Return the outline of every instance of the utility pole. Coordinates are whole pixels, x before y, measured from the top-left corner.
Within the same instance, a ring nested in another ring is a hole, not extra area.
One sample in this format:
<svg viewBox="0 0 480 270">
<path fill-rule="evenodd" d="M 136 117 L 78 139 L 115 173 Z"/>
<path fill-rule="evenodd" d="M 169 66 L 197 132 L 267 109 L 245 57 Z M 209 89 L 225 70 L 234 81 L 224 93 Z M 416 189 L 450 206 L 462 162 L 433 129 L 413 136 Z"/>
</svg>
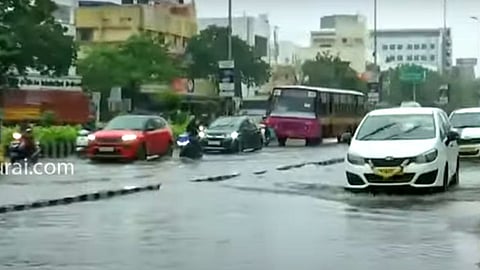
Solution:
<svg viewBox="0 0 480 270">
<path fill-rule="evenodd" d="M 374 58 L 374 64 L 376 69 L 377 67 L 377 0 L 374 0 L 374 34 L 373 32 L 374 38 L 374 50 L 373 54 Z"/>
<path fill-rule="evenodd" d="M 232 0 L 228 0 L 228 60 L 232 60 Z"/>
</svg>

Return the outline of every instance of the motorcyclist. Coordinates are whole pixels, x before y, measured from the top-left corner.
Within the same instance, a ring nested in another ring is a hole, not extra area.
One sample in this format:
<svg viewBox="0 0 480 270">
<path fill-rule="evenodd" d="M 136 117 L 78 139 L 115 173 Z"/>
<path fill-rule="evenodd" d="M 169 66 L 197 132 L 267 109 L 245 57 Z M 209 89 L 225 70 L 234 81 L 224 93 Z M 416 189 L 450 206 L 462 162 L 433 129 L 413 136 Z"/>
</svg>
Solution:
<svg viewBox="0 0 480 270">
<path fill-rule="evenodd" d="M 200 124 L 199 118 L 198 120 L 196 116 L 192 116 L 191 119 L 187 125 L 186 130 L 186 132 L 190 134 L 190 136 L 195 137 L 199 136 L 198 135 L 198 132 Z"/>
<path fill-rule="evenodd" d="M 35 139 L 33 133 L 33 129 L 29 126 L 30 127 L 26 127 L 21 134 L 22 134 L 22 146 L 25 152 L 25 155 L 28 157 L 32 156 L 34 154 L 36 146 Z"/>
</svg>

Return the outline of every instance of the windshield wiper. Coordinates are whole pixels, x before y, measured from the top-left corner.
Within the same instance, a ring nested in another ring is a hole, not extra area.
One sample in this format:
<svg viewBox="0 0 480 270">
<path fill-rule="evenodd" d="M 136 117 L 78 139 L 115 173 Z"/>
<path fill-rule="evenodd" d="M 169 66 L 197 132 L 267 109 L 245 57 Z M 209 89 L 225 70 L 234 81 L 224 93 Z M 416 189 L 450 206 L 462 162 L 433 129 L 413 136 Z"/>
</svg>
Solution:
<svg viewBox="0 0 480 270">
<path fill-rule="evenodd" d="M 396 125 L 396 123 L 389 123 L 389 124 L 382 126 L 371 132 L 365 135 L 358 139 L 360 140 L 364 140 L 384 130 Z"/>
<path fill-rule="evenodd" d="M 412 132 L 413 131 L 417 130 L 417 129 L 422 127 L 421 125 L 417 125 L 413 127 L 400 133 L 396 134 L 393 135 L 386 138 L 384 139 L 386 140 L 390 139 L 394 139 L 398 137 L 398 136 L 405 135 Z"/>
</svg>

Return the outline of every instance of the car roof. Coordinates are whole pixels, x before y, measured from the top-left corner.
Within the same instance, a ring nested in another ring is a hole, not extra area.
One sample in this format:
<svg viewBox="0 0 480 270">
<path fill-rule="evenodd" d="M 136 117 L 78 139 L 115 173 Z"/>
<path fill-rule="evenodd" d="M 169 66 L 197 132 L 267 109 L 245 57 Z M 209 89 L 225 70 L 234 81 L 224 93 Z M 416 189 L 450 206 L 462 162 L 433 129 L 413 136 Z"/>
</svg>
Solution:
<svg viewBox="0 0 480 270">
<path fill-rule="evenodd" d="M 452 112 L 452 114 L 457 113 L 480 113 L 480 107 L 473 107 L 469 108 L 466 108 L 458 109 Z"/>
<path fill-rule="evenodd" d="M 426 107 L 395 107 L 397 108 L 393 108 L 379 109 L 371 111 L 368 115 L 400 115 L 419 114 L 432 114 L 442 112 L 442 110 L 438 108 Z"/>
</svg>

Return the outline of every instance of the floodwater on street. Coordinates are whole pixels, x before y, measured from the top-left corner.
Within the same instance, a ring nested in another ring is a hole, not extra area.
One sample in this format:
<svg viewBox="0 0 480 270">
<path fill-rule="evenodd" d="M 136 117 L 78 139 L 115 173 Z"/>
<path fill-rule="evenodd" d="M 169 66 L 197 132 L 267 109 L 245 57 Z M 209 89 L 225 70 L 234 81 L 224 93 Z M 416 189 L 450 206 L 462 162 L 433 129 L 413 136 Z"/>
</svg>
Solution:
<svg viewBox="0 0 480 270">
<path fill-rule="evenodd" d="M 5 176 L 0 183 L 0 205 L 44 199 L 49 199 L 113 188 L 151 183 L 163 183 L 160 190 L 93 202 L 87 202 L 0 215 L 0 244 L 3 248 L 0 254 L 0 269 L 113 269 L 117 270 L 130 269 L 233 269 L 384 269 L 478 269 L 477 264 L 480 260 L 480 181 L 475 177 L 479 172 L 477 163 L 462 160 L 460 186 L 446 193 L 429 195 L 386 195 L 352 194 L 343 190 L 344 173 L 342 164 L 323 166 L 309 165 L 284 171 L 276 170 L 277 166 L 344 157 L 346 145 L 331 144 L 313 148 L 295 147 L 268 147 L 259 152 L 236 155 L 208 155 L 200 162 L 181 162 L 176 158 L 157 161 L 128 164 L 92 164 L 83 160 L 72 159 L 76 166 L 74 176 Z M 242 173 L 239 177 L 224 181 L 196 183 L 188 181 L 196 177 L 229 174 L 234 172 Z M 261 170 L 268 170 L 262 174 L 253 173 Z"/>
</svg>

